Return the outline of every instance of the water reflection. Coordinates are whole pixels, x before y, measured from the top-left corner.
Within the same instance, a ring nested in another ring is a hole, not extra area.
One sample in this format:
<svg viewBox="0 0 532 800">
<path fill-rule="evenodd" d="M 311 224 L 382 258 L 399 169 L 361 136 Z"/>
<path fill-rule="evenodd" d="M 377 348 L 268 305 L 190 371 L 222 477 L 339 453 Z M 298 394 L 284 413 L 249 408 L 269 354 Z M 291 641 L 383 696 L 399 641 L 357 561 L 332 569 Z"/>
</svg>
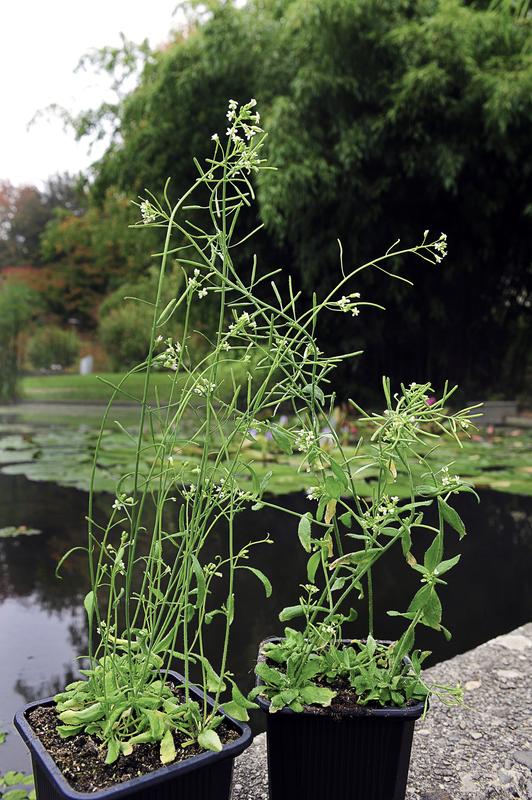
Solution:
<svg viewBox="0 0 532 800">
<path fill-rule="evenodd" d="M 0 481 L 0 525 L 27 525 L 43 530 L 40 536 L 0 540 L 0 727 L 9 728 L 14 711 L 29 700 L 52 694 L 77 676 L 77 657 L 86 651 L 85 617 L 79 609 L 87 587 L 84 553 L 75 553 L 65 564 L 60 581 L 53 575 L 58 560 L 68 548 L 84 543 L 87 494 L 51 484 L 31 482 L 20 476 L 0 476 Z M 449 576 L 450 585 L 442 589 L 445 625 L 454 633 L 449 644 L 441 636 L 426 628 L 420 645 L 433 651 L 433 661 L 450 657 L 527 621 L 532 607 L 532 587 L 529 579 L 532 550 L 532 499 L 484 491 L 480 507 L 471 495 L 459 498 L 459 511 L 470 533 L 461 544 L 462 560 Z M 305 581 L 306 557 L 299 544 L 294 519 L 266 508 L 259 514 L 248 511 L 238 517 L 237 544 L 270 533 L 275 545 L 256 548 L 255 563 L 271 578 L 275 589 L 270 601 L 264 599 L 262 587 L 251 573 L 240 571 L 236 585 L 238 616 L 233 630 L 231 668 L 245 688 L 251 686 L 257 646 L 262 638 L 279 632 L 278 611 L 295 602 L 294 587 Z M 407 568 L 399 551 L 375 570 L 375 583 L 379 598 L 376 609 L 380 637 L 394 638 L 400 622 L 385 615 L 387 609 L 404 610 L 417 585 L 417 575 Z M 0 749 L 0 768 L 26 769 L 26 752 L 15 733 Z M 222 643 L 222 628 L 212 623 L 206 652 L 215 660 Z M 282 502 L 301 512 L 309 510 L 309 501 L 301 495 L 284 496 Z M 224 544 L 223 526 L 209 545 L 213 556 Z M 447 535 L 446 554 L 448 558 L 458 550 L 457 535 Z M 100 513 L 109 508 L 112 499 L 102 494 L 98 499 Z M 357 636 L 364 628 L 364 614 L 350 632 Z"/>
</svg>

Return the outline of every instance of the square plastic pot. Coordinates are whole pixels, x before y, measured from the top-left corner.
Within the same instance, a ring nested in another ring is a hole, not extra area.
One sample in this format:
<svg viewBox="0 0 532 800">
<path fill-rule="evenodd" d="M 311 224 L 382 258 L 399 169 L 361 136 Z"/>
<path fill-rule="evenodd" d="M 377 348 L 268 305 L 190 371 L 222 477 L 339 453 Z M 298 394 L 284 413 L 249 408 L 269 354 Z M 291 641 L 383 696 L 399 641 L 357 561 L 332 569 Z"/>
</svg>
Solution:
<svg viewBox="0 0 532 800">
<path fill-rule="evenodd" d="M 27 714 L 35 708 L 55 705 L 52 697 L 29 704 L 15 715 L 14 723 L 30 751 L 32 761 L 37 800 L 101 800 L 131 797 L 141 800 L 229 800 L 230 796 L 234 758 L 250 745 L 253 737 L 249 726 L 233 719 L 220 710 L 227 724 L 240 735 L 237 739 L 225 745 L 220 753 L 206 752 L 175 764 L 164 766 L 150 773 L 115 785 L 109 788 L 87 793 L 77 791 L 71 787 L 29 724 Z M 168 672 L 169 679 L 176 683 L 183 683 L 183 677 L 176 672 Z M 191 694 L 202 700 L 204 695 L 198 688 L 190 687 Z M 212 708 L 213 700 L 207 695 L 207 704 Z"/>
<path fill-rule="evenodd" d="M 269 702 L 259 696 L 257 701 L 263 711 L 267 712 L 267 745 L 270 800 L 291 800 L 298 798 L 309 800 L 404 800 L 406 791 L 412 742 L 415 721 L 422 715 L 424 706 L 422 702 L 403 708 L 370 708 L 362 706 L 340 713 L 326 709 L 296 713 L 289 709 L 282 709 L 273 713 L 269 712 Z M 280 641 L 273 637 L 264 641 Z"/>
</svg>

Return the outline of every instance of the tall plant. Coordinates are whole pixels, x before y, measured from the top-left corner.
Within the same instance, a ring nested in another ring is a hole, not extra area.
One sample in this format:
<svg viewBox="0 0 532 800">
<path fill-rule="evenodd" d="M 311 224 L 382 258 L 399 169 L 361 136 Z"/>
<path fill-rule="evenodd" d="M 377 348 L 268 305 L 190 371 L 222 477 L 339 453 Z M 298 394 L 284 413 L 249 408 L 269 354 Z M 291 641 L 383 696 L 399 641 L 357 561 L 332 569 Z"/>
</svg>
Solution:
<svg viewBox="0 0 532 800">
<path fill-rule="evenodd" d="M 268 578 L 249 562 L 251 550 L 269 537 L 256 537 L 237 549 L 235 542 L 235 518 L 250 503 L 255 511 L 274 503 L 266 496 L 268 477 L 260 480 L 242 450 L 254 430 L 269 431 L 281 449 L 288 453 L 295 441 L 305 453 L 316 445 L 317 415 L 325 412 L 328 375 L 346 355 L 325 356 L 316 345 L 317 320 L 325 310 L 355 314 L 366 304 L 347 287 L 361 271 L 370 267 L 387 272 L 384 263 L 398 254 L 413 253 L 433 263 L 441 257 L 426 237 L 415 248 L 399 249 L 397 244 L 383 257 L 343 274 L 336 289 L 307 309 L 298 309 L 299 296 L 289 280 L 287 300 L 283 300 L 271 273 L 260 276 L 254 263 L 249 283 L 244 283 L 234 261 L 235 248 L 255 232 L 239 232 L 240 213 L 255 199 L 250 177 L 268 167 L 261 155 L 264 138 L 254 100 L 242 106 L 230 100 L 226 136 L 213 135 L 214 153 L 204 164 L 194 162 L 199 176 L 176 203 L 170 203 L 168 184 L 160 200 L 151 195 L 139 203 L 143 224 L 163 229 L 165 233 L 146 360 L 134 367 L 115 387 L 103 420 L 96 450 L 89 504 L 87 550 L 91 587 L 85 599 L 89 630 L 89 665 L 85 680 L 73 683 L 57 697 L 61 735 L 67 737 L 84 730 L 106 742 L 109 764 L 141 742 L 160 742 L 162 763 L 170 763 L 176 756 L 176 735 L 182 745 L 194 743 L 211 750 L 221 750 L 219 708 L 244 721 L 252 703 L 243 696 L 228 670 L 230 634 L 235 615 L 235 577 L 238 570 L 252 571 L 269 595 L 271 588 Z M 137 434 L 120 426 L 125 441 L 135 448 L 136 467 L 119 481 L 110 516 L 103 524 L 94 515 L 94 476 L 104 429 L 115 401 L 126 396 L 139 404 Z M 217 325 L 206 355 L 198 361 L 191 351 L 193 306 L 209 297 L 217 304 Z M 164 280 L 174 259 L 186 276 L 179 294 L 162 307 Z M 155 369 L 169 372 L 170 398 L 163 403 L 152 397 L 151 378 Z M 222 645 L 215 665 L 206 656 L 207 628 L 210 624 L 222 626 Z M 190 689 L 192 668 L 199 672 L 199 687 L 213 695 L 214 705 L 192 699 Z M 184 676 L 181 695 L 177 697 L 167 682 L 168 670 L 176 661 Z M 144 374 L 142 398 L 131 397 L 126 387 L 129 375 Z M 280 407 L 293 410 L 293 421 L 284 426 L 272 421 Z M 183 334 L 178 341 L 164 332 L 178 314 Z M 223 579 L 226 597 L 220 605 L 213 602 L 213 587 Z M 270 280 L 275 303 L 260 297 L 263 282 Z M 315 521 L 326 537 L 332 520 Z M 225 526 L 225 540 L 213 539 L 218 524 Z M 220 546 L 216 557 L 209 556 L 214 540 Z M 242 363 L 251 366 L 242 379 Z M 302 418 L 313 421 L 302 430 Z"/>
</svg>

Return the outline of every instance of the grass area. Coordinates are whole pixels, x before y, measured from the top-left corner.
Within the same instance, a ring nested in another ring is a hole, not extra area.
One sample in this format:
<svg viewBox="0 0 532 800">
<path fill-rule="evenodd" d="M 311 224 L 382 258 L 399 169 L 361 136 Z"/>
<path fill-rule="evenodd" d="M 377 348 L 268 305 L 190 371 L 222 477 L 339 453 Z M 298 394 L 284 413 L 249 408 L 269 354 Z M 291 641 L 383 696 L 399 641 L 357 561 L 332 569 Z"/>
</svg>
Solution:
<svg viewBox="0 0 532 800">
<path fill-rule="evenodd" d="M 107 403 L 112 392 L 109 382 L 116 386 L 123 377 L 123 373 L 101 373 L 82 376 L 77 374 L 69 374 L 34 376 L 25 376 L 21 382 L 22 397 L 23 401 L 40 402 Z M 123 387 L 127 394 L 121 394 L 116 401 L 127 403 L 134 402 L 133 398 L 141 398 L 143 389 L 144 377 L 142 373 L 129 376 Z M 166 373 L 153 373 L 151 378 L 152 394 L 150 399 L 154 399 L 155 387 L 163 403 L 168 396 L 170 389 L 170 374 Z"/>
</svg>

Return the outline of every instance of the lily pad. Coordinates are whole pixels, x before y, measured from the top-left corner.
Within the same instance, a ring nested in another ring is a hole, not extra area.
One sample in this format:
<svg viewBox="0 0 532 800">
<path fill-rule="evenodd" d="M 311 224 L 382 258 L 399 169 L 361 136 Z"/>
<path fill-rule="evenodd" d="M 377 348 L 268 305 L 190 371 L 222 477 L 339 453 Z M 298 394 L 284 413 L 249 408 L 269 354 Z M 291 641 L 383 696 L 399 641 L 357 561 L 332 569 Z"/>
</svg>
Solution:
<svg viewBox="0 0 532 800">
<path fill-rule="evenodd" d="M 0 538 L 15 538 L 21 536 L 28 536 L 41 534 L 43 532 L 41 530 L 34 528 L 29 528 L 23 525 L 17 527 L 13 526 L 9 526 L 0 528 Z"/>
</svg>

